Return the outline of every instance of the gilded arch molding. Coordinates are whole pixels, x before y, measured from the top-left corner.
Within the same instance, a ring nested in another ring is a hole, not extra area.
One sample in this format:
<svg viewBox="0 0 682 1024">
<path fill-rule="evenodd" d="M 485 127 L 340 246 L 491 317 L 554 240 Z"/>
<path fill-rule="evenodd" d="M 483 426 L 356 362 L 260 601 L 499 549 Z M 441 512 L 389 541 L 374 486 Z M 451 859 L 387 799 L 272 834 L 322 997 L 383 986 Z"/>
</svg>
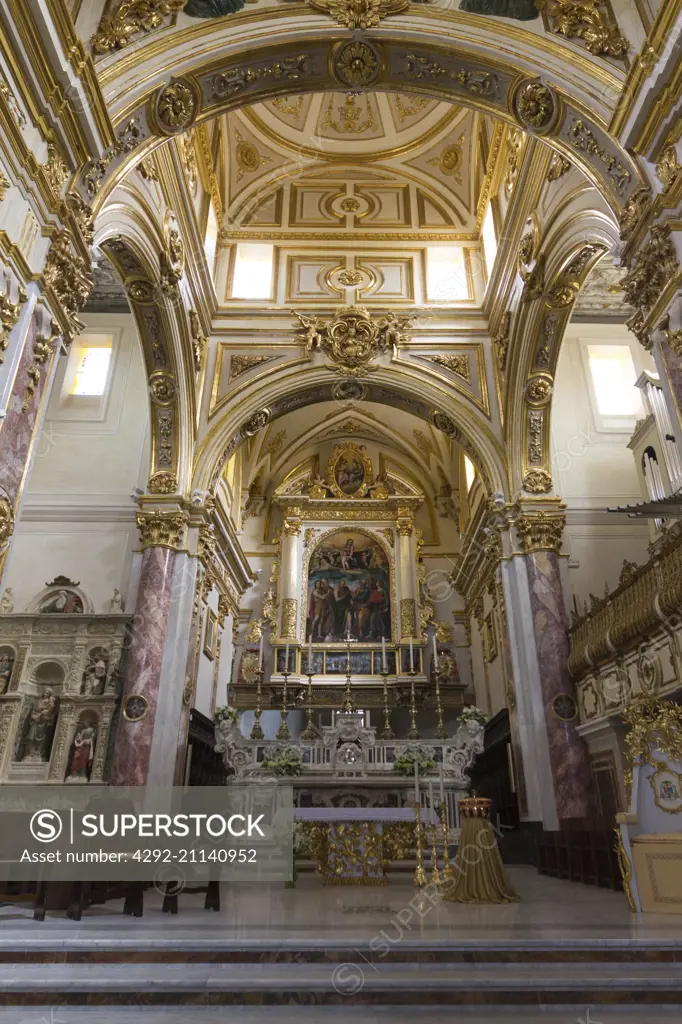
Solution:
<svg viewBox="0 0 682 1024">
<path fill-rule="evenodd" d="M 279 417 L 310 404 L 334 400 L 334 385 L 338 384 L 338 376 L 326 369 L 312 367 L 306 370 L 298 366 L 294 372 L 285 366 L 273 370 L 266 382 L 255 382 L 217 418 L 198 445 L 192 489 L 215 490 L 225 463 L 242 443 Z M 363 381 L 364 401 L 394 406 L 429 422 L 463 447 L 477 467 L 489 492 L 507 494 L 507 477 L 503 449 L 480 412 L 466 406 L 455 392 L 424 380 L 417 397 L 412 377 L 399 366 L 394 365 L 379 370 L 368 380 Z"/>
<path fill-rule="evenodd" d="M 188 392 L 183 376 L 183 358 L 178 344 L 177 315 L 178 308 L 164 292 L 160 275 L 136 241 L 123 228 L 122 233 L 108 233 L 97 242 L 113 265 L 123 284 L 142 345 L 148 387 L 151 445 L 148 490 L 153 494 L 173 494 L 184 491 L 184 479 L 191 461 L 192 415 L 188 402 Z"/>
<path fill-rule="evenodd" d="M 443 39 L 456 34 L 444 13 L 425 10 L 409 17 L 409 43 L 395 31 L 396 21 L 358 37 L 340 40 L 327 24 L 316 32 L 308 27 L 294 43 L 268 45 L 266 41 L 254 51 L 255 35 L 263 35 L 265 21 L 249 15 L 259 28 L 237 43 L 235 31 L 229 38 L 229 55 L 216 58 L 217 38 L 212 42 L 206 26 L 183 31 L 185 42 L 194 41 L 194 50 L 177 52 L 175 67 L 182 65 L 182 75 L 174 77 L 173 49 L 165 55 L 157 40 L 135 53 L 135 62 L 149 73 L 142 75 L 143 88 L 134 99 L 118 107 L 115 96 L 130 96 L 133 57 L 124 57 L 106 69 L 101 79 L 116 108 L 116 144 L 78 172 L 75 184 L 84 199 L 98 210 L 104 199 L 129 168 L 166 139 L 234 108 L 293 92 L 358 89 L 420 93 L 480 109 L 539 136 L 571 162 L 578 164 L 617 214 L 646 179 L 638 163 L 605 129 L 610 110 L 603 108 L 603 97 L 611 90 L 615 98 L 623 82 L 599 62 L 567 53 L 557 44 L 515 27 L 513 34 L 525 43 L 524 60 L 509 53 L 509 40 L 500 39 L 497 50 L 490 41 L 498 32 L 483 33 L 475 17 L 467 40 L 454 38 L 451 46 L 443 46 Z M 267 9 L 272 38 L 286 12 Z M 584 64 L 588 95 L 575 82 L 576 62 Z M 537 73 L 537 67 L 550 67 L 547 83 Z M 580 104 L 570 97 L 573 91 L 584 93 Z M 456 22 L 460 35 L 466 25 L 458 15 Z"/>
</svg>

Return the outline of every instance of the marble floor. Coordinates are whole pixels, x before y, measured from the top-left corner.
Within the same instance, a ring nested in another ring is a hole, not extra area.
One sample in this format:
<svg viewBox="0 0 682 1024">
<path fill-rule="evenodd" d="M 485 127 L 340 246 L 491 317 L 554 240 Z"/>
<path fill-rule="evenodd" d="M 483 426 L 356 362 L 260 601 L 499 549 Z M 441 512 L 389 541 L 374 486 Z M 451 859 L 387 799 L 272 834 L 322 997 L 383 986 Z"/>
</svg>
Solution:
<svg viewBox="0 0 682 1024">
<path fill-rule="evenodd" d="M 144 918 L 135 920 L 122 915 L 119 901 L 88 909 L 80 923 L 67 920 L 63 914 L 51 913 L 43 923 L 33 921 L 31 909 L 22 906 L 0 905 L 0 949 L 35 949 L 64 941 L 71 948 L 105 945 L 156 947 L 166 949 L 237 944 L 243 950 L 252 942 L 263 948 L 272 947 L 366 944 L 383 930 L 404 949 L 427 942 L 463 945 L 469 947 L 523 943 L 528 946 L 557 948 L 578 941 L 586 947 L 634 943 L 658 947 L 669 944 L 682 949 L 682 915 L 631 915 L 624 894 L 537 875 L 532 867 L 512 867 L 509 872 L 523 900 L 519 904 L 500 906 L 471 906 L 421 899 L 406 878 L 381 887 L 325 887 L 312 875 L 302 875 L 295 890 L 279 886 L 221 886 L 222 904 L 220 912 L 203 911 L 202 896 L 180 895 L 180 912 L 175 916 L 161 914 L 161 896 L 153 890 L 146 894 Z"/>
</svg>

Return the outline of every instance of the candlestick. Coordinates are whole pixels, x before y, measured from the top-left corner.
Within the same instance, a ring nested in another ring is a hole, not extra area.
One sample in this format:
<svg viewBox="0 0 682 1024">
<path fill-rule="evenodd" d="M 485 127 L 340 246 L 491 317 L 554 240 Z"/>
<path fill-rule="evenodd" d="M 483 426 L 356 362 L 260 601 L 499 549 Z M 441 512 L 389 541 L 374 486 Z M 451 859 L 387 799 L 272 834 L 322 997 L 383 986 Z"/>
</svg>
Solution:
<svg viewBox="0 0 682 1024">
<path fill-rule="evenodd" d="M 313 673 L 313 665 L 312 642 L 312 633 L 309 638 L 308 647 L 308 673 Z"/>
<path fill-rule="evenodd" d="M 259 649 L 259 670 L 261 673 L 263 669 L 264 649 L 264 636 L 261 630 Z"/>
<path fill-rule="evenodd" d="M 438 656 L 436 635 L 435 630 L 432 636 L 433 657 L 434 667 L 437 674 L 438 668 Z"/>
<path fill-rule="evenodd" d="M 313 707 L 312 709 L 313 699 L 312 676 L 311 668 L 313 663 L 309 660 L 308 686 L 307 703 L 307 723 L 305 728 L 300 737 L 305 740 L 312 740 L 316 739 L 316 733 L 312 721 Z"/>
<path fill-rule="evenodd" d="M 450 861 L 449 850 L 447 815 L 447 807 L 444 799 L 441 800 L 441 825 L 443 840 L 443 868 L 440 874 L 440 884 L 445 888 L 449 888 L 454 881 L 454 872 Z"/>
<path fill-rule="evenodd" d="M 383 682 L 384 724 L 382 732 L 382 739 L 393 739 L 395 735 L 390 722 L 390 712 L 388 702 L 387 671 L 385 671 L 386 667 L 384 662 Z"/>
<path fill-rule="evenodd" d="M 289 672 L 289 642 L 287 642 L 285 649 L 285 664 L 284 668 L 285 674 Z"/>
<path fill-rule="evenodd" d="M 250 739 L 264 739 L 264 734 L 260 722 L 262 711 L 262 682 L 263 672 L 261 667 L 258 673 L 258 678 L 256 696 L 256 707 L 254 713 L 254 722 L 250 734 Z"/>
<path fill-rule="evenodd" d="M 413 668 L 409 673 L 411 678 L 410 699 L 410 705 L 409 709 L 410 717 L 410 727 L 408 734 L 408 739 L 420 739 L 420 734 L 417 725 L 417 717 L 415 683 L 415 672 Z"/>
<path fill-rule="evenodd" d="M 429 822 L 433 823 L 435 819 L 434 804 L 434 797 L 433 780 L 429 779 L 428 781 L 429 803 Z"/>
<path fill-rule="evenodd" d="M 281 723 L 275 737 L 280 740 L 285 740 L 290 738 L 290 734 L 287 722 L 287 702 L 288 692 L 287 694 L 289 672 L 285 669 L 284 676 L 284 681 L 282 693 Z M 288 664 L 288 644 L 287 646 L 287 666 Z"/>
<path fill-rule="evenodd" d="M 431 880 L 434 885 L 441 886 L 441 878 L 438 866 L 437 833 L 437 829 L 435 823 L 430 825 L 431 839 L 431 857 L 432 863 Z"/>
<path fill-rule="evenodd" d="M 416 849 L 415 851 L 417 864 L 414 876 L 414 885 L 417 887 L 424 887 L 427 883 L 427 878 L 424 866 L 422 842 L 422 838 L 421 815 L 419 799 L 417 799 L 415 806 L 415 839 Z M 418 769 L 415 762 L 416 773 L 416 777 L 418 777 Z"/>
<path fill-rule="evenodd" d="M 441 807 L 444 807 L 445 803 L 444 775 L 443 764 L 442 760 L 439 765 L 440 798 Z"/>
<path fill-rule="evenodd" d="M 385 637 L 382 636 L 382 672 L 387 675 L 386 646 Z"/>
<path fill-rule="evenodd" d="M 443 710 L 440 691 L 440 685 L 438 671 L 436 668 L 435 683 L 436 707 L 438 724 L 436 734 L 439 739 L 445 739 L 448 737 L 448 733 L 444 723 Z"/>
<path fill-rule="evenodd" d="M 413 643 L 414 642 L 411 636 L 409 641 L 410 661 L 410 672 L 414 671 Z"/>
</svg>

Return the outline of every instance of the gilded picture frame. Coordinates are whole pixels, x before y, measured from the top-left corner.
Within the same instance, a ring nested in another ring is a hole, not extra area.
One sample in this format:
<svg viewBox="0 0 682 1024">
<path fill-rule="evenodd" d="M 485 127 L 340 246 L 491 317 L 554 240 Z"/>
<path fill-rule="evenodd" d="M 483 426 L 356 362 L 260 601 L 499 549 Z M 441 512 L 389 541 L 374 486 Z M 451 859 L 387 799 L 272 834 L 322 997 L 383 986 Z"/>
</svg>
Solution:
<svg viewBox="0 0 682 1024">
<path fill-rule="evenodd" d="M 212 662 L 215 658 L 217 638 L 217 614 L 210 608 L 207 609 L 204 632 L 203 654 Z"/>
<path fill-rule="evenodd" d="M 498 653 L 497 646 L 497 638 L 494 611 L 492 609 L 484 619 L 483 630 L 484 652 L 486 661 L 490 663 L 496 658 Z"/>
<path fill-rule="evenodd" d="M 345 499 L 355 499 L 365 497 L 373 483 L 372 465 L 365 446 L 349 441 L 335 446 L 328 462 L 327 475 L 327 484 L 334 497 Z"/>
</svg>

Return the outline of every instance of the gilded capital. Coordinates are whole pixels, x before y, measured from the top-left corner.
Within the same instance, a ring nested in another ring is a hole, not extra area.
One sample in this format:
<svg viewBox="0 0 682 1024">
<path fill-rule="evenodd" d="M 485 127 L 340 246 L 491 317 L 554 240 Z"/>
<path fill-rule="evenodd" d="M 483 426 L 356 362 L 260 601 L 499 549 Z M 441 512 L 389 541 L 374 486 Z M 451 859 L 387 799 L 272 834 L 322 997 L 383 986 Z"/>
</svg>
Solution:
<svg viewBox="0 0 682 1024">
<path fill-rule="evenodd" d="M 299 506 L 287 508 L 283 526 L 284 534 L 288 536 L 297 536 L 300 534 L 302 525 L 301 519 L 302 511 Z"/>
<path fill-rule="evenodd" d="M 136 521 L 140 534 L 141 549 L 156 546 L 178 550 L 182 547 L 185 539 L 185 533 L 188 522 L 188 516 L 186 512 L 174 511 L 148 510 L 150 511 L 138 511 Z"/>
<path fill-rule="evenodd" d="M 554 510 L 552 511 L 527 511 L 519 513 L 515 518 L 515 523 L 520 546 L 524 553 L 542 550 L 560 551 L 566 519 L 564 511 Z"/>
<path fill-rule="evenodd" d="M 399 536 L 411 536 L 413 531 L 414 519 L 412 510 L 405 507 L 399 507 L 396 523 L 396 530 Z"/>
</svg>

